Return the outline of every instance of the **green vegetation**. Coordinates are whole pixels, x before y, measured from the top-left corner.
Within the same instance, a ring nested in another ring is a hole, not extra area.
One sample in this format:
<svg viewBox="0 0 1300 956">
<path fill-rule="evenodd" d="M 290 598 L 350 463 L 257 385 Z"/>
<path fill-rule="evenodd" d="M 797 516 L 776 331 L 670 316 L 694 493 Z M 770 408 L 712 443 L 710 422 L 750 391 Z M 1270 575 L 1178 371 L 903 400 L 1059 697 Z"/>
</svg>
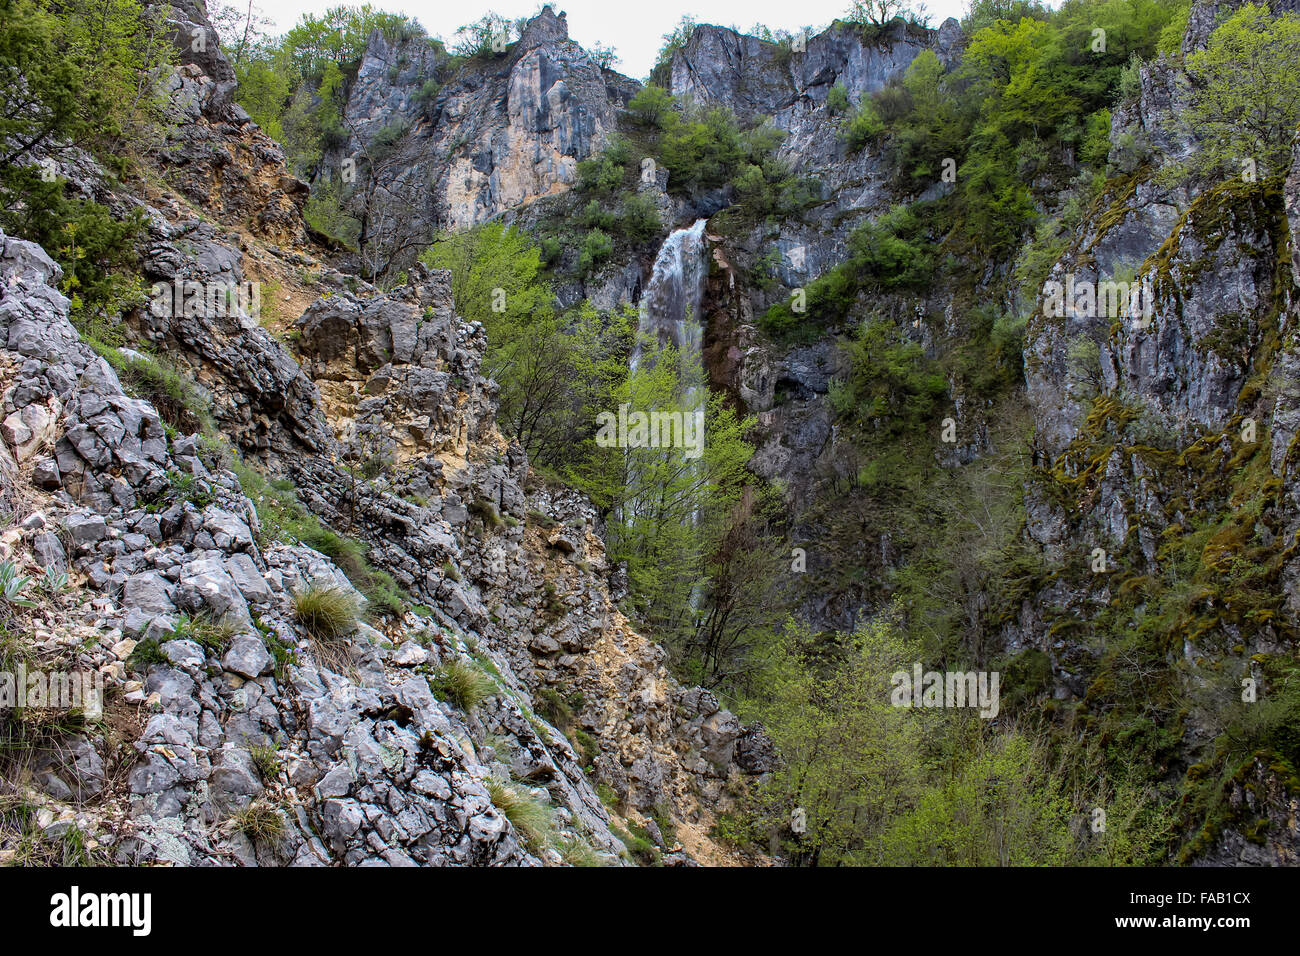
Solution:
<svg viewBox="0 0 1300 956">
<path fill-rule="evenodd" d="M 138 153 L 159 141 L 163 127 L 163 91 L 155 86 L 156 76 L 174 55 L 160 9 L 147 9 L 135 0 L 78 0 L 52 5 L 29 0 L 0 0 L 0 170 L 0 226 L 8 233 L 40 243 L 65 271 L 61 289 L 71 300 L 74 320 L 81 327 L 108 325 L 143 298 L 134 243 L 144 228 L 144 216 L 137 210 L 119 215 L 92 201 L 70 197 L 66 181 L 58 173 L 59 163 L 79 147 L 121 175 L 134 166 Z"/>
<path fill-rule="evenodd" d="M 26 799 L 21 795 L 0 792 L 0 852 L 5 853 L 6 865 L 17 867 L 83 867 L 112 865 L 112 858 L 108 848 L 97 843 L 78 826 L 70 826 L 58 836 L 49 836 L 40 822 L 41 806 Z"/>
<path fill-rule="evenodd" d="M 445 238 L 430 248 L 424 258 L 430 266 L 452 270 L 452 288 L 460 315 L 483 323 L 489 340 L 484 369 L 500 384 L 498 422 L 505 432 L 519 438 L 535 465 L 550 469 L 562 468 L 589 434 L 596 409 L 609 407 L 611 391 L 625 377 L 635 318 L 630 309 L 603 316 L 585 303 L 563 314 L 557 312 L 551 287 L 542 274 L 541 251 L 523 233 L 494 224 Z"/>
<path fill-rule="evenodd" d="M 228 648 L 231 641 L 237 632 L 237 626 L 228 620 L 216 618 L 207 612 L 194 615 L 183 614 L 178 617 L 173 630 L 173 639 L 194 641 L 207 651 L 219 654 Z"/>
<path fill-rule="evenodd" d="M 1189 162 L 1176 170 L 1174 175 L 1195 173 L 1233 178 L 1263 178 L 1285 171 L 1290 165 L 1292 138 L 1300 120 L 1300 14 L 1292 12 L 1273 18 L 1266 6 L 1249 4 L 1235 11 L 1212 33 L 1207 47 L 1188 55 L 1185 66 L 1192 81 L 1190 104 L 1175 120 L 1201 137 L 1200 148 Z"/>
<path fill-rule="evenodd" d="M 243 493 L 252 501 L 257 513 L 263 539 L 293 544 L 304 544 L 329 557 L 366 599 L 366 613 L 399 618 L 405 614 L 410 602 L 409 597 L 388 572 L 374 567 L 368 559 L 366 545 L 324 525 L 316 515 L 306 509 L 298 499 L 292 483 L 285 479 L 270 481 L 260 472 L 236 459 L 230 465 L 239 479 Z"/>
<path fill-rule="evenodd" d="M 475 710 L 486 698 L 500 692 L 497 684 L 490 675 L 477 665 L 453 658 L 441 667 L 429 680 L 431 690 L 438 699 L 448 701 L 466 713 Z"/>
<path fill-rule="evenodd" d="M 251 744 L 248 748 L 254 763 L 264 780 L 270 780 L 275 778 L 282 768 L 283 764 L 279 756 L 277 747 L 271 743 L 265 744 Z"/>
<path fill-rule="evenodd" d="M 526 847 L 534 853 L 543 849 L 551 842 L 552 826 L 549 808 L 535 797 L 516 786 L 488 780 L 487 788 L 493 804 L 508 819 Z"/>
<path fill-rule="evenodd" d="M 776 337 L 806 334 L 813 329 L 842 322 L 854 308 L 863 293 L 919 291 L 934 279 L 935 263 L 934 238 L 939 227 L 937 206 L 928 203 L 895 207 L 877 220 L 860 226 L 849 237 L 849 258 L 807 285 L 802 300 L 796 297 L 772 306 L 761 319 L 764 330 Z"/>
<path fill-rule="evenodd" d="M 800 628 L 790 628 L 775 648 L 763 680 L 768 702 L 758 711 L 786 760 L 768 787 L 756 792 L 751 806 L 720 822 L 722 836 L 745 845 L 774 828 L 783 831 L 783 848 L 795 862 L 805 865 L 992 865 L 1133 864 L 1151 860 L 1168 831 L 1169 817 L 1137 789 L 1093 777 L 1080 795 L 1059 760 L 1030 728 L 991 729 L 989 724 L 959 712 L 894 708 L 887 693 L 890 675 L 924 658 L 924 651 L 905 636 L 893 616 L 885 613 L 828 651 Z M 1085 805 L 1107 807 L 1107 830 L 1080 840 L 1072 823 Z M 785 824 L 794 805 L 806 810 L 807 835 L 792 834 Z"/>
<path fill-rule="evenodd" d="M 342 589 L 335 587 L 324 587 L 314 583 L 293 595 L 293 607 L 296 618 L 312 637 L 321 642 L 333 642 L 354 631 L 359 621 L 359 612 L 356 601 Z"/>
<path fill-rule="evenodd" d="M 285 822 L 280 811 L 264 802 L 255 800 L 233 813 L 230 819 L 236 829 L 255 842 L 278 843 L 285 834 Z"/>
</svg>

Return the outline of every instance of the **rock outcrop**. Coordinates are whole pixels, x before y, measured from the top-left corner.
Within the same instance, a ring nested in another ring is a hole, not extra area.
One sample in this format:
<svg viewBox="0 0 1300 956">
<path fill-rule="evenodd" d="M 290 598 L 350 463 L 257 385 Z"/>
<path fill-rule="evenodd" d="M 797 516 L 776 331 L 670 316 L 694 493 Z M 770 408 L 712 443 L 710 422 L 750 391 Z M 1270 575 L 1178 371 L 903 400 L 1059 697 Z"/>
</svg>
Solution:
<svg viewBox="0 0 1300 956">
<path fill-rule="evenodd" d="M 365 154 L 366 148 L 386 126 L 402 134 L 391 151 L 391 165 L 401 171 L 383 191 L 396 203 L 404 182 L 419 183 L 420 206 L 401 211 L 412 230 L 425 235 L 474 225 L 567 188 L 576 181 L 577 162 L 598 151 L 615 126 L 617 112 L 637 89 L 635 82 L 598 66 L 586 51 L 568 38 L 566 19 L 547 6 L 527 24 L 520 39 L 501 52 L 487 54 L 444 77 L 445 54 L 439 54 L 424 36 L 393 43 L 377 32 L 370 37 L 344 111 L 345 125 L 354 132 L 336 158 Z"/>
</svg>

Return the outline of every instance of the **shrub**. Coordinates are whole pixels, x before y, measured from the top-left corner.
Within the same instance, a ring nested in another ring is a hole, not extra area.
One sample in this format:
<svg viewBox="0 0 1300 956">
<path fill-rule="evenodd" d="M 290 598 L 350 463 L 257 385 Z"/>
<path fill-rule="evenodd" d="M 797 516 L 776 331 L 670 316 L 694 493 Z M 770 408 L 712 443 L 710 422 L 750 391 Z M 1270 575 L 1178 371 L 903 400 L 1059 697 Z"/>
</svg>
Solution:
<svg viewBox="0 0 1300 956">
<path fill-rule="evenodd" d="M 564 246 L 560 239 L 552 236 L 543 237 L 540 243 L 540 255 L 542 264 L 549 267 L 558 262 L 563 252 Z"/>
<path fill-rule="evenodd" d="M 423 83 L 415 98 L 419 107 L 426 115 L 430 115 L 438 93 L 441 86 L 435 78 L 428 78 Z"/>
<path fill-rule="evenodd" d="M 835 115 L 845 112 L 850 106 L 850 101 L 847 92 L 843 86 L 837 83 L 829 90 L 826 102 L 826 107 L 829 112 Z"/>
<path fill-rule="evenodd" d="M 844 133 L 844 138 L 850 150 L 857 151 L 878 137 L 884 130 L 884 124 L 872 100 L 864 99 L 850 120 Z"/>
<path fill-rule="evenodd" d="M 612 192 L 622 185 L 626 171 L 625 165 L 618 162 L 611 150 L 607 149 L 602 153 L 579 162 L 577 168 L 579 188 L 584 191 L 607 193 Z"/>
<path fill-rule="evenodd" d="M 673 99 L 669 91 L 652 84 L 644 87 L 629 101 L 627 109 L 636 123 L 642 126 L 658 129 L 663 129 L 667 117 L 673 107 Z"/>
<path fill-rule="evenodd" d="M 622 222 L 625 233 L 634 240 L 645 241 L 658 234 L 663 229 L 657 206 L 652 195 L 645 193 L 638 193 L 627 196 L 624 200 Z"/>
<path fill-rule="evenodd" d="M 579 258 L 579 269 L 584 275 L 589 273 L 613 254 L 613 241 L 607 234 L 599 229 L 592 229 L 584 239 Z"/>
<path fill-rule="evenodd" d="M 294 594 L 293 601 L 295 616 L 313 638 L 322 641 L 334 641 L 355 630 L 359 622 L 359 612 L 356 601 L 339 587 L 323 587 L 313 584 L 304 590 Z"/>
<path fill-rule="evenodd" d="M 597 229 L 610 230 L 614 228 L 615 218 L 613 214 L 603 208 L 599 200 L 593 199 L 584 207 L 580 222 L 589 229 Z"/>
<path fill-rule="evenodd" d="M 431 690 L 439 699 L 451 703 L 459 709 L 466 712 L 474 710 L 487 697 L 497 692 L 497 686 L 490 676 L 479 668 L 458 659 L 452 659 L 439 670 L 429 681 Z"/>
<path fill-rule="evenodd" d="M 716 189 L 728 183 L 748 151 L 735 117 L 725 108 L 715 106 L 685 117 L 673 113 L 660 142 L 660 152 L 663 165 L 669 170 L 669 189 L 677 192 L 688 193 L 698 189 Z"/>
</svg>

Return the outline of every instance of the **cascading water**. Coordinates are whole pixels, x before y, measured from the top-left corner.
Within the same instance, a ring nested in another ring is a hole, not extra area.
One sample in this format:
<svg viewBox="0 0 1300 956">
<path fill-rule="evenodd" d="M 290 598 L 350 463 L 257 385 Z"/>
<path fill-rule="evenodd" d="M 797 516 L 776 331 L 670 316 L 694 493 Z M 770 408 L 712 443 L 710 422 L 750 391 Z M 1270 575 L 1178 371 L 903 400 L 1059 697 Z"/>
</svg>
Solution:
<svg viewBox="0 0 1300 956">
<path fill-rule="evenodd" d="M 637 339 L 630 361 L 630 374 L 635 378 L 640 371 L 649 371 L 653 363 L 664 359 L 663 349 L 671 347 L 679 370 L 676 394 L 671 397 L 677 432 L 670 446 L 680 448 L 689 472 L 698 476 L 704 437 L 703 405 L 705 401 L 702 366 L 702 327 L 699 313 L 707 275 L 707 246 L 704 238 L 705 220 L 701 218 L 688 228 L 676 230 L 666 238 L 657 256 L 640 304 Z M 669 447 L 663 433 L 654 429 L 655 420 L 667 409 L 638 409 L 635 413 L 648 414 L 651 424 L 650 447 Z M 650 501 L 638 496 L 630 501 L 625 516 L 629 518 Z M 696 504 L 688 513 L 697 522 L 700 514 Z M 639 468 L 632 466 L 634 472 L 641 473 Z"/>
<path fill-rule="evenodd" d="M 657 339 L 661 345 L 673 345 L 678 351 L 684 368 L 694 370 L 700 365 L 702 331 L 699 314 L 707 272 L 706 246 L 704 238 L 705 219 L 699 219 L 689 228 L 676 230 L 667 237 L 656 258 L 650 279 L 640 302 L 638 336 L 631 360 L 631 369 L 634 373 L 641 365 L 644 339 Z M 694 380 L 683 384 L 697 394 L 700 383 Z"/>
</svg>

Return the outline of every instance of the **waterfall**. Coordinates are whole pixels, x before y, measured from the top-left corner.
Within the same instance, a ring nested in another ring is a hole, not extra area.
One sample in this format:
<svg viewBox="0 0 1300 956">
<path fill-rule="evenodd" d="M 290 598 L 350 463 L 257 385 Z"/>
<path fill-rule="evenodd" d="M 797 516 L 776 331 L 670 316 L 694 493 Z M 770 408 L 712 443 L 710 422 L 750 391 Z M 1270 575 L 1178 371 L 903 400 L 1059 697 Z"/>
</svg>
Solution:
<svg viewBox="0 0 1300 956">
<path fill-rule="evenodd" d="M 646 360 L 653 360 L 656 347 L 674 347 L 679 368 L 676 395 L 671 398 L 674 409 L 636 408 L 627 415 L 650 420 L 649 440 L 643 445 L 639 441 L 629 447 L 682 448 L 690 472 L 698 475 L 704 438 L 704 406 L 706 398 L 702 367 L 702 326 L 699 313 L 708 271 L 707 246 L 704 238 L 705 220 L 700 218 L 692 226 L 672 232 L 661 246 L 640 303 L 637 338 L 630 361 L 630 372 L 634 379 L 639 371 L 649 371 Z M 654 507 L 654 497 L 647 499 L 636 497 L 626 503 L 624 514 L 626 519 L 645 506 Z M 669 444 L 665 432 L 655 427 L 665 413 L 675 427 L 675 439 Z M 691 510 L 692 524 L 699 522 L 698 504 Z M 633 464 L 631 472 L 641 478 L 641 469 Z"/>
<path fill-rule="evenodd" d="M 652 273 L 640 303 L 638 337 L 631 360 L 631 369 L 634 373 L 639 367 L 642 356 L 642 337 L 656 337 L 661 345 L 675 345 L 681 356 L 684 367 L 694 369 L 700 367 L 702 330 L 699 312 L 708 271 L 704 233 L 706 220 L 700 218 L 691 227 L 674 231 L 665 240 L 654 262 Z M 689 382 L 686 397 L 698 394 L 700 382 Z"/>
</svg>

